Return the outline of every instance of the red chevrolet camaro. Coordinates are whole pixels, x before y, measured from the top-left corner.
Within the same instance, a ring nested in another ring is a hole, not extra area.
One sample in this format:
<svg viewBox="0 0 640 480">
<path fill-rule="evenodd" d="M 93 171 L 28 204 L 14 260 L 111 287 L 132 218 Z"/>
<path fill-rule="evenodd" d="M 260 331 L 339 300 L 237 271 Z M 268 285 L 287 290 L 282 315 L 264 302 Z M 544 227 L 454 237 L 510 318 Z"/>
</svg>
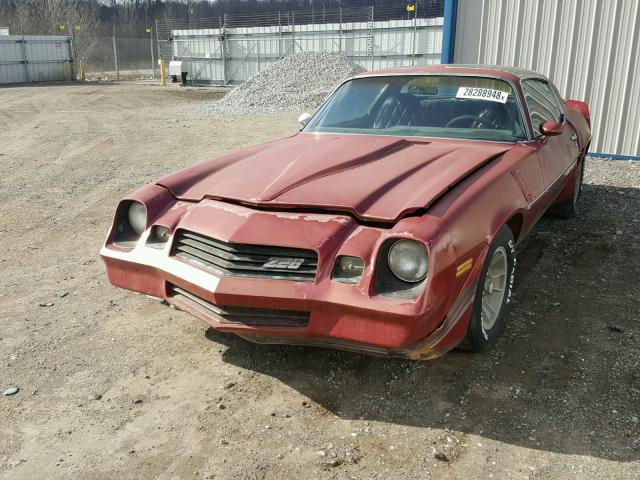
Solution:
<svg viewBox="0 0 640 480">
<path fill-rule="evenodd" d="M 581 187 L 584 158 L 591 140 L 589 110 L 584 102 L 562 99 L 554 85 L 536 72 L 501 67 L 445 65 L 363 73 L 342 83 L 313 116 L 301 116 L 302 131 L 290 137 L 239 151 L 185 169 L 138 189 L 120 202 L 101 254 L 112 284 L 159 298 L 203 320 L 216 330 L 234 333 L 254 342 L 325 346 L 369 353 L 423 359 L 435 358 L 457 346 L 477 352 L 492 346 L 503 331 L 516 268 L 515 248 L 546 210 L 560 217 L 573 216 Z"/>
</svg>

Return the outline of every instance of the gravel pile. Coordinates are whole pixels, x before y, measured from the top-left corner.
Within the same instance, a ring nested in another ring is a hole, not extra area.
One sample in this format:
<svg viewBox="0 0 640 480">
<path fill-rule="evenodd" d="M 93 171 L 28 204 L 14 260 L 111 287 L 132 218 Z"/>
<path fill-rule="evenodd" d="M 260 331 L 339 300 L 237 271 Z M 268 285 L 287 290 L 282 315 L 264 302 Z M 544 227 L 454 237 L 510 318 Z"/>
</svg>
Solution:
<svg viewBox="0 0 640 480">
<path fill-rule="evenodd" d="M 318 107 L 339 83 L 349 77 L 366 70 L 341 54 L 322 52 L 304 52 L 285 58 L 269 66 L 216 102 L 206 107 L 206 113 L 222 115 L 245 115 L 255 113 L 270 113 L 295 110 L 312 110 Z"/>
</svg>

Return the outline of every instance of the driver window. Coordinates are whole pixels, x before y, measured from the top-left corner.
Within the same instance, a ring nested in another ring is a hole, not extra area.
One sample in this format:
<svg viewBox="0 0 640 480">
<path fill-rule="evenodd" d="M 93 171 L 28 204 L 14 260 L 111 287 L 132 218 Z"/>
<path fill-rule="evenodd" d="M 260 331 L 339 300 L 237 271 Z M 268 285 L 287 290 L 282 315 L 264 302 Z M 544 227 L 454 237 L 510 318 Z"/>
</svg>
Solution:
<svg viewBox="0 0 640 480">
<path fill-rule="evenodd" d="M 527 80 L 522 82 L 522 89 L 529 112 L 535 136 L 539 135 L 539 129 L 541 124 L 548 121 L 562 121 L 561 112 L 554 100 L 554 95 L 547 83 L 539 80 Z"/>
</svg>

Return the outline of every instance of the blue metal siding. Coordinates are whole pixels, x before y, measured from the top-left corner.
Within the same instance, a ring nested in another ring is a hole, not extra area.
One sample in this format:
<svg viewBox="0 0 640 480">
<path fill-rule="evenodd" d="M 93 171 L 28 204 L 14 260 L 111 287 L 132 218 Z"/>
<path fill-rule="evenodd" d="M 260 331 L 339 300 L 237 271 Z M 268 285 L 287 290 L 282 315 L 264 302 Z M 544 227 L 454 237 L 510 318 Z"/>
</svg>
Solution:
<svg viewBox="0 0 640 480">
<path fill-rule="evenodd" d="M 441 56 L 441 64 L 449 64 L 454 62 L 454 54 L 457 18 L 457 8 L 458 0 L 445 0 L 443 35 L 443 40 Z"/>
</svg>

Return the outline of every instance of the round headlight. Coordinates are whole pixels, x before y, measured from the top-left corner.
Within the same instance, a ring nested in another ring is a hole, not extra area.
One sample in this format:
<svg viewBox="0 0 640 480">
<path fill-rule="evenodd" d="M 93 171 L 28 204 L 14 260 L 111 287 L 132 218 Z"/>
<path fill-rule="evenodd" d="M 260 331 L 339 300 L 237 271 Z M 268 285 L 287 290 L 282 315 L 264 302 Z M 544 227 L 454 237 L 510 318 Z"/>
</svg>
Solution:
<svg viewBox="0 0 640 480">
<path fill-rule="evenodd" d="M 393 274 L 401 280 L 406 282 L 413 283 L 420 282 L 426 277 L 428 269 L 428 259 L 426 249 L 421 243 L 411 240 L 406 240 L 402 239 L 395 242 L 391 247 L 388 254 L 388 264 Z"/>
<path fill-rule="evenodd" d="M 147 219 L 146 207 L 140 202 L 135 201 L 130 204 L 128 211 L 128 216 L 129 222 L 133 230 L 139 235 L 143 233 L 146 227 Z"/>
</svg>

